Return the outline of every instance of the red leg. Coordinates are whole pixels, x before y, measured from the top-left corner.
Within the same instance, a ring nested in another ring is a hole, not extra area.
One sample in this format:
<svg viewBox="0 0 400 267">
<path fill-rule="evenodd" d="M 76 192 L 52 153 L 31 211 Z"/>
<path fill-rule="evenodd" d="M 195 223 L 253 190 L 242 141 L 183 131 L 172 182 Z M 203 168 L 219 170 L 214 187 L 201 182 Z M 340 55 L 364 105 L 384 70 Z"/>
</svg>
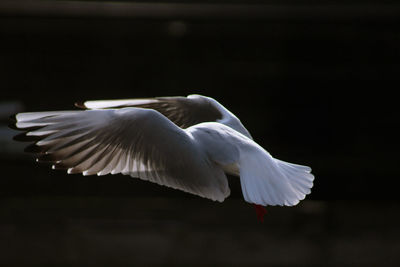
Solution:
<svg viewBox="0 0 400 267">
<path fill-rule="evenodd" d="M 254 204 L 254 205 L 256 212 L 257 218 L 260 222 L 264 222 L 264 216 L 267 212 L 267 211 L 264 206 L 258 205 L 259 204 Z"/>
</svg>

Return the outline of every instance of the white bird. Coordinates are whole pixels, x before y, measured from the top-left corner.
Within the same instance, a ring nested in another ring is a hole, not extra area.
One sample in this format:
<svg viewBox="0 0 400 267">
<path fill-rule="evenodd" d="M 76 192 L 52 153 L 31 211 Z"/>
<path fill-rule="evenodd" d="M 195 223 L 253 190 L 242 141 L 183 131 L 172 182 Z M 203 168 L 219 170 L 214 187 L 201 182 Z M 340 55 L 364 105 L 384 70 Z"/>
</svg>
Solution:
<svg viewBox="0 0 400 267">
<path fill-rule="evenodd" d="M 121 173 L 221 202 L 230 194 L 226 173 L 239 176 L 243 195 L 247 202 L 263 206 L 272 205 L 293 206 L 310 193 L 314 178 L 309 167 L 285 162 L 274 158 L 264 149 L 256 143 L 238 118 L 213 98 L 199 95 L 190 95 L 186 97 L 165 97 L 138 99 L 88 101 L 76 105 L 87 110 L 20 113 L 16 115 L 15 128 L 26 131 L 16 136 L 15 140 L 35 142 L 25 150 L 35 153 L 38 162 L 48 162 L 52 164 L 53 169 L 67 169 L 67 173 L 81 173 L 85 175 L 101 175 Z"/>
</svg>

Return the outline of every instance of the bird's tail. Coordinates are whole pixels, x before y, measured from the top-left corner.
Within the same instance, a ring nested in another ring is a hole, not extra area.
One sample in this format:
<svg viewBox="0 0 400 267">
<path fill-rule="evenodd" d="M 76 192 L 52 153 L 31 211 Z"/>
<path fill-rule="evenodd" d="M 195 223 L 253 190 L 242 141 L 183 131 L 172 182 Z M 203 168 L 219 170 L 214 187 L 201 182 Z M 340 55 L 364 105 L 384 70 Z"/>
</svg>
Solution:
<svg viewBox="0 0 400 267">
<path fill-rule="evenodd" d="M 270 154 L 260 147 L 255 151 L 241 154 L 240 167 L 240 177 L 242 189 L 245 200 L 251 203 L 262 205 L 269 205 L 292 206 L 296 205 L 299 201 L 304 199 L 306 195 L 310 193 L 313 185 L 314 176 L 311 173 L 311 168 L 306 166 L 294 164 L 283 161 L 273 158 Z"/>
</svg>

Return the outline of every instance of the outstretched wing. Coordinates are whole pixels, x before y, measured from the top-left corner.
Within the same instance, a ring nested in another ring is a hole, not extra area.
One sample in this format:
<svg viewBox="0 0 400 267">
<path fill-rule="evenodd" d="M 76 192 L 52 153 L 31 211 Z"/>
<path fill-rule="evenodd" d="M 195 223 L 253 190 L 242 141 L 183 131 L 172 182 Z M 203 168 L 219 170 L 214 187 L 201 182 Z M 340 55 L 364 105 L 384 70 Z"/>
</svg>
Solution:
<svg viewBox="0 0 400 267">
<path fill-rule="evenodd" d="M 219 109 L 206 97 L 198 95 L 190 95 L 187 97 L 164 97 L 152 98 L 134 99 L 112 100 L 108 100 L 88 101 L 74 104 L 78 107 L 86 109 L 102 109 L 113 108 L 136 107 L 152 109 L 156 110 L 161 113 L 181 128 L 187 128 L 193 125 L 203 122 L 213 122 L 222 119 L 223 115 Z"/>
<path fill-rule="evenodd" d="M 26 132 L 15 136 L 15 140 L 35 142 L 27 147 L 26 151 L 35 153 L 38 162 L 50 162 L 54 169 L 67 169 L 69 173 L 83 173 L 83 175 L 100 175 L 120 173 L 136 177 L 214 200 L 223 201 L 229 194 L 229 189 L 226 177 L 222 170 L 213 163 L 190 136 L 157 111 L 151 109 L 135 108 L 124 108 L 120 109 L 111 109 L 23 113 L 17 114 L 15 127 Z"/>
</svg>

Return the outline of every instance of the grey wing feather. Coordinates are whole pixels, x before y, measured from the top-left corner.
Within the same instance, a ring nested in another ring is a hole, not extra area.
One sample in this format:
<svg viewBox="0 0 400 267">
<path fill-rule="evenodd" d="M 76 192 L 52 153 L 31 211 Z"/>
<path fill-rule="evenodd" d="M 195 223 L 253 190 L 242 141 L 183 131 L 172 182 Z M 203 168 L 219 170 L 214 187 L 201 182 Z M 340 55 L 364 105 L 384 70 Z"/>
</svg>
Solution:
<svg viewBox="0 0 400 267">
<path fill-rule="evenodd" d="M 196 97 L 164 97 L 152 98 L 136 99 L 114 100 L 109 100 L 87 101 L 83 103 L 75 103 L 79 108 L 98 109 L 113 108 L 136 107 L 147 108 L 156 110 L 161 113 L 181 128 L 187 128 L 193 125 L 203 122 L 209 122 L 216 121 L 222 118 L 223 114 L 205 97 L 194 95 Z"/>
<path fill-rule="evenodd" d="M 86 175 L 101 175 L 119 173 L 129 175 L 211 199 L 221 201 L 230 194 L 226 177 L 222 169 L 208 159 L 207 155 L 192 137 L 157 111 L 151 109 L 135 108 L 123 108 L 116 110 L 112 109 L 59 112 L 33 113 L 21 113 L 16 116 L 16 128 L 27 131 L 16 138 L 20 140 L 36 141 L 26 149 L 36 154 L 37 160 L 51 163 L 55 169 L 67 169 L 69 173 L 82 173 Z"/>
</svg>

